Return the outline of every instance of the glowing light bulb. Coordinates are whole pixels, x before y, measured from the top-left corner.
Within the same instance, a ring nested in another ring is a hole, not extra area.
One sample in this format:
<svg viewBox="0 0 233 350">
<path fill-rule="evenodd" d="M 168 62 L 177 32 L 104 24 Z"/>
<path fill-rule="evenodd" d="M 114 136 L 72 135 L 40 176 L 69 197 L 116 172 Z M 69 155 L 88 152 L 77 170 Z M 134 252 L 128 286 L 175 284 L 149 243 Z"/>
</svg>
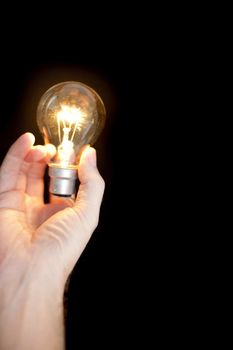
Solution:
<svg viewBox="0 0 233 350">
<path fill-rule="evenodd" d="M 88 144 L 92 145 L 98 137 L 104 125 L 106 114 L 103 102 L 97 93 L 91 88 L 81 83 L 72 81 L 60 83 L 52 87 L 44 93 L 40 100 L 37 111 L 37 122 L 44 139 L 45 144 L 53 144 L 56 148 L 56 153 L 49 163 L 50 187 L 50 193 L 60 196 L 71 196 L 75 191 L 75 184 L 77 176 L 77 171 L 80 154 L 84 145 Z"/>
</svg>

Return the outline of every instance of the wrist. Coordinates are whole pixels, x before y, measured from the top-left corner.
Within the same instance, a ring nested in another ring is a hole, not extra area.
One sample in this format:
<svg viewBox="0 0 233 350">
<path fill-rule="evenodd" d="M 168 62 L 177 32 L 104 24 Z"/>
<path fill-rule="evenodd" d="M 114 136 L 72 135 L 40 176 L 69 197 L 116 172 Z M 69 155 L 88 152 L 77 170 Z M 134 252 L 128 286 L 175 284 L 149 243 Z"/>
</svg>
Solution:
<svg viewBox="0 0 233 350">
<path fill-rule="evenodd" d="M 5 273 L 0 279 L 0 349 L 17 349 L 21 350 L 50 348 L 48 349 L 63 349 L 64 345 L 64 321 L 63 298 L 64 287 L 60 281 L 47 271 L 39 270 L 35 266 L 31 266 L 30 269 L 25 270 L 17 275 L 14 280 L 12 270 L 7 277 Z"/>
<path fill-rule="evenodd" d="M 28 255 L 25 252 L 25 256 L 21 257 L 14 255 L 11 256 L 7 259 L 2 261 L 0 265 L 0 291 L 7 289 L 8 293 L 12 290 L 16 291 L 20 288 L 30 289 L 30 285 L 37 285 L 41 293 L 46 294 L 56 293 L 58 295 L 63 295 L 64 290 L 66 281 L 66 277 L 65 274 L 60 267 L 59 263 L 55 264 L 50 262 L 48 257 L 38 256 L 35 253 Z M 0 301 L 1 304 L 1 298 Z"/>
</svg>

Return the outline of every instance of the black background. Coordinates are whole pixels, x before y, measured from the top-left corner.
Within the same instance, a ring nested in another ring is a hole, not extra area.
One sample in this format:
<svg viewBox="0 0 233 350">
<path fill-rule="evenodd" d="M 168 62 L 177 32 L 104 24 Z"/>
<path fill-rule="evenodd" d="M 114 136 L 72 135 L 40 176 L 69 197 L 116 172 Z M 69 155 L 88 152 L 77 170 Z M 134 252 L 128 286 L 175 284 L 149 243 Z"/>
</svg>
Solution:
<svg viewBox="0 0 233 350">
<path fill-rule="evenodd" d="M 32 10 L 33 15 L 10 20 L 2 29 L 1 73 L 1 127 L 0 150 L 2 159 L 10 146 L 18 136 L 27 131 L 35 133 L 37 144 L 43 143 L 36 124 L 36 108 L 41 95 L 50 87 L 58 82 L 72 80 L 80 81 L 94 88 L 103 99 L 107 112 L 106 126 L 95 146 L 97 150 L 99 169 L 106 183 L 106 188 L 102 206 L 99 225 L 74 270 L 70 280 L 68 300 L 68 312 L 66 328 L 67 349 L 88 348 L 92 346 L 111 349 L 142 342 L 144 349 L 149 336 L 165 322 L 164 315 L 160 317 L 159 308 L 166 308 L 163 295 L 166 291 L 161 282 L 166 280 L 162 272 L 166 263 L 166 259 L 160 259 L 163 249 L 159 243 L 162 234 L 166 229 L 166 222 L 158 234 L 161 207 L 165 204 L 158 199 L 161 188 L 165 188 L 157 176 L 159 159 L 164 145 L 160 143 L 162 130 L 158 131 L 158 105 L 163 87 L 158 80 L 162 70 L 158 47 L 159 37 L 150 39 L 150 29 L 142 32 L 140 18 L 121 10 L 109 9 L 109 14 L 100 16 L 93 8 L 84 10 L 75 10 L 67 9 L 58 15 L 52 12 L 45 17 L 46 10 L 39 8 Z M 157 307 L 156 316 L 153 310 L 154 298 L 151 297 L 154 282 L 156 283 Z M 156 317 L 156 322 L 149 322 L 150 317 Z M 152 57 L 154 48 L 158 54 Z M 152 266 L 157 266 L 153 274 Z"/>
<path fill-rule="evenodd" d="M 69 289 L 67 329 L 67 349 L 140 347 L 147 350 L 154 345 L 184 344 L 190 334 L 189 343 L 197 341 L 198 325 L 206 320 L 201 314 L 203 285 L 197 281 L 202 273 L 204 281 L 207 273 L 202 271 L 203 224 L 200 219 L 206 216 L 207 200 L 202 201 L 206 191 L 203 178 L 206 155 L 202 155 L 202 140 L 206 114 L 211 103 L 204 110 L 202 105 L 208 91 L 206 70 L 211 60 L 205 58 L 205 50 L 197 48 L 201 41 L 205 48 L 208 41 L 200 28 L 199 38 L 195 38 L 200 24 L 192 14 L 194 9 L 185 11 L 183 7 L 167 4 L 150 8 L 146 2 L 125 6 L 114 3 L 104 5 L 87 3 L 56 3 L 49 9 L 48 3 L 15 5 L 5 14 L 2 10 L 0 84 L 0 120 L 1 124 L 0 150 L 2 159 L 9 147 L 22 132 L 31 131 L 35 134 L 37 144 L 42 142 L 36 123 L 36 107 L 41 96 L 47 88 L 60 81 L 73 80 L 81 81 L 94 88 L 103 99 L 107 110 L 107 119 L 105 128 L 96 144 L 99 169 L 107 184 L 102 206 L 99 225 L 72 274 Z"/>
</svg>

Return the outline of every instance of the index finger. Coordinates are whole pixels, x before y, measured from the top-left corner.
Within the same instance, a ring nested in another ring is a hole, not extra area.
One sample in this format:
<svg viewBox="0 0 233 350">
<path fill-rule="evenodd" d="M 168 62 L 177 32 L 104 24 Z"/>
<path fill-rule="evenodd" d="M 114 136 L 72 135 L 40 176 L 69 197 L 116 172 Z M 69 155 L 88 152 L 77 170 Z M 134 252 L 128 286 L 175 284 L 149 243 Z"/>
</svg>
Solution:
<svg viewBox="0 0 233 350">
<path fill-rule="evenodd" d="M 30 133 L 25 133 L 17 139 L 15 143 L 11 146 L 4 159 L 2 165 L 0 169 L 0 193 L 12 190 L 17 190 L 22 189 L 25 185 L 26 179 L 25 174 L 21 172 L 21 168 L 24 162 L 24 159 L 32 146 L 34 145 L 35 139 L 34 135 Z"/>
</svg>

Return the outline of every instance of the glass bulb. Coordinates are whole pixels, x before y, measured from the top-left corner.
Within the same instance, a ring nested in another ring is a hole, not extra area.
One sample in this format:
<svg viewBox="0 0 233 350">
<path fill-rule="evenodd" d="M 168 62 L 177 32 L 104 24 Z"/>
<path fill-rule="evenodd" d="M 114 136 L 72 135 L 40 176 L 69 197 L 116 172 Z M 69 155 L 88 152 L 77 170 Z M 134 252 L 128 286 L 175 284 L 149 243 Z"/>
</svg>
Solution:
<svg viewBox="0 0 233 350">
<path fill-rule="evenodd" d="M 88 144 L 93 145 L 103 128 L 106 115 L 105 108 L 103 102 L 97 93 L 91 88 L 81 83 L 72 81 L 70 82 L 62 82 L 52 87 L 44 93 L 40 100 L 37 111 L 37 122 L 44 139 L 45 144 L 53 144 L 56 148 L 56 153 L 49 163 L 50 187 L 50 192 L 59 196 L 71 196 L 75 191 L 75 183 L 79 159 L 83 146 Z"/>
</svg>

